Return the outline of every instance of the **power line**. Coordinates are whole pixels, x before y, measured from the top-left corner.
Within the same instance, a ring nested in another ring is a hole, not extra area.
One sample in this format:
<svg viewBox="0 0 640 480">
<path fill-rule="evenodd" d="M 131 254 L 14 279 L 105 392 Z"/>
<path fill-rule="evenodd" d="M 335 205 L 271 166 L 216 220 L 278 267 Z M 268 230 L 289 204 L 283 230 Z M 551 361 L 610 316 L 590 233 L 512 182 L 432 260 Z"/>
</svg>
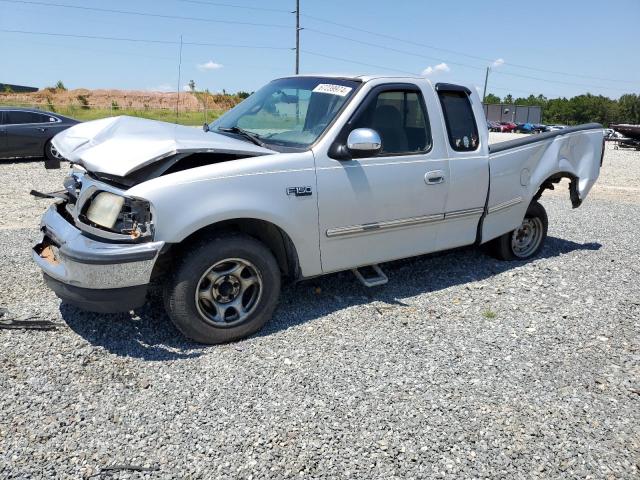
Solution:
<svg viewBox="0 0 640 480">
<path fill-rule="evenodd" d="M 372 31 L 349 25 L 321 18 L 316 16 L 305 14 L 301 16 L 321 22 L 349 29 L 349 30 L 356 31 L 384 38 L 398 41 L 416 46 L 428 48 L 471 58 L 485 62 L 489 61 L 490 62 L 494 60 L 482 57 L 435 46 L 413 41 L 390 35 Z"/>
<path fill-rule="evenodd" d="M 258 27 L 281 28 L 290 28 L 290 26 L 278 24 L 273 24 L 225 20 L 221 20 L 197 17 L 192 17 L 171 15 L 157 14 L 153 13 L 111 9 L 54 3 L 50 3 L 31 0 L 0 0 L 0 2 L 19 4 L 64 8 L 86 11 L 92 11 L 104 13 L 112 13 L 126 15 L 148 17 L 176 20 L 182 20 L 221 24 L 232 24 Z"/>
<path fill-rule="evenodd" d="M 349 25 L 306 14 L 300 16 L 320 22 L 348 29 L 352 31 L 358 31 L 363 33 L 401 42 L 407 44 L 431 49 L 458 55 L 485 62 L 493 62 L 495 59 L 474 55 L 459 51 L 435 46 L 406 39 Z M 639 83 L 634 81 L 591 76 L 580 74 L 543 69 L 509 62 L 505 62 L 505 66 L 513 67 L 555 74 L 595 80 L 625 83 Z M 305 29 L 311 30 L 309 27 Z"/>
<path fill-rule="evenodd" d="M 585 87 L 588 88 L 607 89 L 621 91 L 628 91 L 628 88 L 613 87 L 589 84 L 576 83 L 572 82 L 567 82 L 559 80 L 552 80 L 536 77 L 498 70 L 493 69 L 492 72 L 496 74 L 512 76 L 522 78 L 530 79 L 543 82 L 560 84 L 564 85 Z"/>
<path fill-rule="evenodd" d="M 0 2 L 72 9 L 80 10 L 168 19 L 173 19 L 211 23 L 217 23 L 276 28 L 291 28 L 287 25 L 227 20 L 221 20 L 205 18 L 169 15 L 94 7 L 43 2 L 34 0 L 0 0 Z M 487 62 L 492 62 L 492 59 L 410 40 L 345 24 L 306 14 L 300 16 L 321 22 L 360 32 L 409 44 L 449 53 Z M 537 68 L 508 62 L 504 66 L 527 69 L 541 72 L 603 81 L 627 83 L 638 83 L 633 81 L 604 78 Z M 433 59 L 435 58 L 372 43 L 337 34 L 333 34 L 310 28 L 305 29 L 323 35 L 331 36 L 358 43 L 410 55 Z M 256 10 L 273 11 L 284 13 L 289 13 L 283 10 L 260 7 L 253 7 L 234 4 L 196 0 L 177 0 L 177 1 L 207 5 Z M 573 83 L 527 76 L 519 74 L 499 71 L 495 73 L 504 74 L 553 83 L 593 88 L 607 88 L 621 91 L 624 89 L 594 85 Z M 482 69 L 485 68 L 448 60 L 447 63 L 474 69 Z"/>
<path fill-rule="evenodd" d="M 433 57 L 415 53 L 383 45 L 356 39 L 346 36 L 327 32 L 307 27 L 303 30 L 322 35 L 332 37 L 382 49 L 408 55 L 433 61 L 444 61 L 444 59 L 437 57 Z M 482 70 L 485 68 L 476 66 L 447 60 L 446 62 L 450 64 L 475 69 Z"/>
<path fill-rule="evenodd" d="M 316 52 L 305 50 L 300 50 L 304 53 L 315 56 L 330 59 L 341 61 L 353 64 L 356 64 L 379 69 L 384 70 L 397 72 L 407 74 L 413 77 L 418 77 L 417 73 L 387 67 L 378 65 L 361 62 L 350 59 L 342 58 L 328 55 Z"/>
<path fill-rule="evenodd" d="M 443 61 L 449 64 L 483 71 L 486 68 L 463 63 L 455 62 L 441 58 L 431 57 L 391 47 L 370 42 L 363 41 L 339 34 L 334 34 L 311 28 L 305 27 L 305 30 L 322 35 L 332 37 L 377 48 L 431 60 L 439 61 Z M 626 89 L 617 87 L 607 87 L 599 85 L 587 84 L 563 81 L 529 76 L 515 73 L 492 70 L 496 73 L 518 77 L 532 79 L 539 81 L 574 86 L 602 89 L 607 88 L 612 90 L 627 91 Z"/>
<path fill-rule="evenodd" d="M 251 10 L 258 11 L 265 11 L 283 13 L 291 13 L 287 10 L 277 9 L 271 8 L 251 6 L 247 6 L 234 4 L 224 3 L 212 2 L 201 0 L 177 0 L 175 1 L 186 3 L 197 4 L 211 6 L 226 7 L 231 8 Z"/>
<path fill-rule="evenodd" d="M 99 36 L 95 35 L 73 34 L 50 32 L 43 32 L 20 30 L 0 29 L 0 32 L 30 35 L 61 37 L 70 38 L 89 39 L 143 43 L 171 45 L 179 45 L 181 42 L 168 40 L 152 39 L 147 39 L 123 37 Z M 289 51 L 290 47 L 281 47 L 258 45 L 250 45 L 228 44 L 205 42 L 189 42 L 185 41 L 182 45 L 199 46 L 208 46 L 224 48 L 237 48 L 260 49 L 283 50 Z"/>
</svg>

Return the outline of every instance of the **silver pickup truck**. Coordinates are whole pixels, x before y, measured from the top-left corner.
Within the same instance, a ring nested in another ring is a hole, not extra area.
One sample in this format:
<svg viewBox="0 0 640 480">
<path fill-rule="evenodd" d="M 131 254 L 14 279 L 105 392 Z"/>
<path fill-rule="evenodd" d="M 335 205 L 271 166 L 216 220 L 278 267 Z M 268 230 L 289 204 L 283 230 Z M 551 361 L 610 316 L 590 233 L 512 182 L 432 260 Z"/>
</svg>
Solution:
<svg viewBox="0 0 640 480">
<path fill-rule="evenodd" d="M 298 76 L 274 80 L 203 130 L 131 117 L 117 117 L 79 124 L 54 137 L 53 145 L 71 164 L 71 172 L 42 221 L 42 241 L 33 248 L 33 258 L 42 269 L 47 285 L 64 301 L 88 310 L 107 312 L 131 310 L 145 303 L 150 282 L 163 284 L 166 310 L 180 332 L 201 343 L 221 343 L 255 333 L 274 313 L 283 280 L 292 281 L 350 269 L 365 286 L 380 285 L 387 280 L 378 263 L 473 244 L 488 244 L 497 256 L 506 260 L 531 258 L 541 249 L 547 233 L 547 215 L 537 199 L 563 177 L 570 179 L 569 196 L 574 207 L 580 206 L 598 177 L 603 155 L 603 128 L 595 123 L 490 145 L 480 98 L 474 90 L 460 85 L 429 82 L 426 78 L 371 76 Z"/>
</svg>

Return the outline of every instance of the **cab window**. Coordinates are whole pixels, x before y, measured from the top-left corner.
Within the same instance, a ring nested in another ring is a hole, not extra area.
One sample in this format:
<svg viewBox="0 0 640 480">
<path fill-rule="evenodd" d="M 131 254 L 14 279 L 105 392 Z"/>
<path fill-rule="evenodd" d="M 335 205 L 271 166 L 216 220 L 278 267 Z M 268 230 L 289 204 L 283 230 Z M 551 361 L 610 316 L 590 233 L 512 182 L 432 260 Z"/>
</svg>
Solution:
<svg viewBox="0 0 640 480">
<path fill-rule="evenodd" d="M 430 149 L 431 143 L 431 134 L 427 115 L 422 96 L 420 92 L 407 90 L 393 90 L 379 92 L 375 99 L 371 101 L 365 109 L 353 123 L 353 128 L 369 128 L 374 130 L 380 135 L 382 142 L 382 150 L 379 155 L 390 155 L 423 153 Z"/>
<path fill-rule="evenodd" d="M 449 141 L 452 148 L 457 151 L 473 151 L 477 149 L 479 144 L 479 140 L 478 131 L 470 101 L 468 96 L 465 92 L 459 91 L 439 91 L 438 93 L 442 108 L 447 129 Z"/>
</svg>

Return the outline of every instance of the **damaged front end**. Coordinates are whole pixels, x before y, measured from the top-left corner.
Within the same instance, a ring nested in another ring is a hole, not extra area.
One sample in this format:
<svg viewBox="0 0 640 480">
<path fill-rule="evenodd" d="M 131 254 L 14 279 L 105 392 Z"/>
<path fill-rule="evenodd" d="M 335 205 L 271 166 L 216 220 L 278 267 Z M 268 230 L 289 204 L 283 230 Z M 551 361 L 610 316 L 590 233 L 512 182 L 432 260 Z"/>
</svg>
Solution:
<svg viewBox="0 0 640 480">
<path fill-rule="evenodd" d="M 153 239 L 154 231 L 152 218 L 151 205 L 147 200 L 126 195 L 123 190 L 96 179 L 90 175 L 76 170 L 71 176 L 65 187 L 69 195 L 69 200 L 66 204 L 65 209 L 70 214 L 78 228 L 92 235 L 114 241 L 131 242 L 149 241 Z"/>
<path fill-rule="evenodd" d="M 32 257 L 43 271 L 46 284 L 62 299 L 83 309 L 101 312 L 127 311 L 145 304 L 147 290 L 157 258 L 164 246 L 164 242 L 154 241 L 152 207 L 146 200 L 127 196 L 123 190 L 95 179 L 81 168 L 74 166 L 71 174 L 65 179 L 63 191 L 40 195 L 54 198 L 55 202 L 44 215 L 41 223 L 42 239 L 33 249 Z"/>
<path fill-rule="evenodd" d="M 230 161 L 276 153 L 271 150 L 231 137 L 166 123 L 128 117 L 115 117 L 75 125 L 55 136 L 51 141 L 60 154 L 71 163 L 71 172 L 64 182 L 64 190 L 47 194 L 32 192 L 37 196 L 56 200 L 42 218 L 42 241 L 35 246 L 32 253 L 33 259 L 43 270 L 45 281 L 60 298 L 88 310 L 103 312 L 128 311 L 145 303 L 148 284 L 160 269 L 158 258 L 170 248 L 156 238 L 156 231 L 154 206 L 149 200 L 131 195 L 132 187 L 159 177 Z"/>
<path fill-rule="evenodd" d="M 99 180 L 88 174 L 82 167 L 72 166 L 72 172 L 64 179 L 64 190 L 50 193 L 43 193 L 32 190 L 31 194 L 39 198 L 49 198 L 56 199 L 58 211 L 79 229 L 91 235 L 113 241 L 133 242 L 146 241 L 153 239 L 154 230 L 152 218 L 151 205 L 147 200 L 126 195 L 125 190 Z"/>
</svg>

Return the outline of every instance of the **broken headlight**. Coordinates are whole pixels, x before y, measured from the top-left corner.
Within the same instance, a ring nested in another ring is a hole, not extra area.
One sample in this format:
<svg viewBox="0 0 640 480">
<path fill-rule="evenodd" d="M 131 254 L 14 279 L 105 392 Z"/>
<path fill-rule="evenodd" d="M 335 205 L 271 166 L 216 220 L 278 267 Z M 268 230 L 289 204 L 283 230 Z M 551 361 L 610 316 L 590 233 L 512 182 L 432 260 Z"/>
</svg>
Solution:
<svg viewBox="0 0 640 480">
<path fill-rule="evenodd" d="M 99 192 L 92 200 L 86 213 L 86 217 L 90 222 L 108 229 L 113 229 L 124 204 L 125 198 L 108 192 Z"/>
<path fill-rule="evenodd" d="M 134 239 L 152 235 L 150 203 L 145 200 L 127 197 L 104 191 L 99 191 L 92 197 L 80 218 L 81 221 L 93 227 L 119 234 L 126 235 Z"/>
</svg>

